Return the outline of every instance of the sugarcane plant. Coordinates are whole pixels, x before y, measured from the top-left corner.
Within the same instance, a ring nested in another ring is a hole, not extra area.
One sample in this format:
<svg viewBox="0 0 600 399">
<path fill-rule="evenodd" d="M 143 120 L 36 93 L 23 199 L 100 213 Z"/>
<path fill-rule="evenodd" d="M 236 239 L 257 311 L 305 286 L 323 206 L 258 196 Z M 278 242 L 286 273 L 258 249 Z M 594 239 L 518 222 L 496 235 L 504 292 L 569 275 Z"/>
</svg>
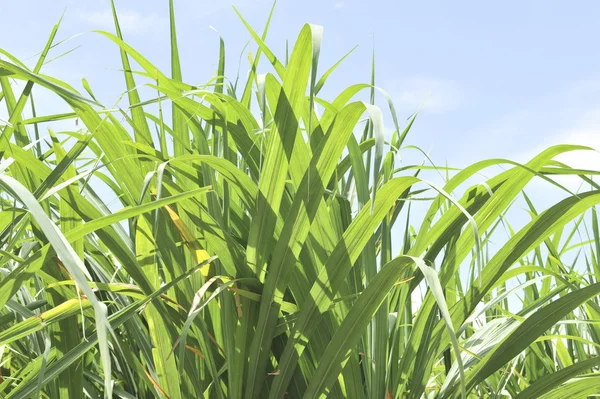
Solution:
<svg viewBox="0 0 600 399">
<path fill-rule="evenodd" d="M 593 179 L 597 171 L 575 169 L 555 159 L 564 152 L 591 150 L 574 144 L 549 147 L 524 164 L 504 159 L 487 159 L 458 170 L 429 163 L 407 165 L 401 162 L 402 153 L 415 148 L 406 143 L 418 112 L 405 119 L 397 114 L 390 96 L 375 85 L 375 71 L 368 83 L 353 84 L 331 99 L 319 95 L 339 63 L 320 73 L 321 26 L 304 25 L 287 56 L 279 59 L 266 44 L 272 9 L 263 32 L 257 32 L 240 16 L 256 47 L 250 58 L 247 80 L 225 77 L 225 44 L 221 39 L 216 76 L 204 85 L 188 85 L 182 76 L 177 43 L 173 0 L 169 0 L 171 71 L 162 72 L 124 40 L 113 3 L 115 33 L 98 32 L 120 52 L 126 89 L 117 104 L 101 105 L 84 78 L 81 91 L 41 72 L 56 43 L 57 23 L 32 69 L 6 51 L 0 50 L 0 100 L 9 117 L 0 121 L 0 397 L 11 398 L 331 398 L 582 398 L 600 391 L 599 227 L 595 206 L 600 200 L 600 189 Z M 532 179 L 543 180 L 565 194 L 565 199 L 540 212 L 525 191 Z M 33 87 L 45 88 L 71 109 L 67 114 L 37 115 Z M 507 215 L 517 199 L 525 202 L 531 220 L 514 229 Z M 580 179 L 584 188 L 575 194 L 559 183 L 556 174 Z M 78 131 L 54 131 L 54 121 L 78 120 Z M 433 169 L 445 178 L 439 185 L 422 176 Z M 410 207 L 417 202 L 428 207 L 418 218 Z M 391 120 L 392 135 L 385 134 L 384 120 Z M 420 287 L 425 293 L 419 302 L 413 301 Z"/>
</svg>

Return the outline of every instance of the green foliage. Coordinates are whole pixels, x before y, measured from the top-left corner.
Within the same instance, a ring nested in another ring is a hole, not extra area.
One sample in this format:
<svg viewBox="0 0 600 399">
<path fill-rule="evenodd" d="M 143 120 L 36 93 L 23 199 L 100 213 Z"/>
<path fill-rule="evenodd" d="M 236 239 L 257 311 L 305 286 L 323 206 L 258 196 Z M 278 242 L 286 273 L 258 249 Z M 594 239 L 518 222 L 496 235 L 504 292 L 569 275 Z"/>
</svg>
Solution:
<svg viewBox="0 0 600 399">
<path fill-rule="evenodd" d="M 83 81 L 87 96 L 40 71 L 58 29 L 56 25 L 34 69 L 30 69 L 2 49 L 0 63 L 0 99 L 10 118 L 0 121 L 0 272 L 0 397 L 243 398 L 456 398 L 460 397 L 579 398 L 599 391 L 600 305 L 599 230 L 595 207 L 600 200 L 600 189 L 589 176 L 598 172 L 573 169 L 554 160 L 562 153 L 589 148 L 565 145 L 548 148 L 524 165 L 505 160 L 485 160 L 458 171 L 445 167 L 446 181 L 439 187 L 418 177 L 432 166 L 399 167 L 397 154 L 408 148 L 405 143 L 417 114 L 401 126 L 390 98 L 383 92 L 395 129 L 389 141 L 384 138 L 384 113 L 375 103 L 376 83 L 351 85 L 331 101 L 318 96 L 339 63 L 318 75 L 322 28 L 305 24 L 284 63 L 265 45 L 269 21 L 261 35 L 242 20 L 257 45 L 246 83 L 225 79 L 225 45 L 221 39 L 217 77 L 201 87 L 186 84 L 181 74 L 173 5 L 170 1 L 171 71 L 167 76 L 124 41 L 113 4 L 116 35 L 98 31 L 120 51 L 129 107 L 109 110 L 97 102 L 88 83 Z M 573 194 L 539 214 L 523 190 L 536 177 L 550 181 L 561 173 L 581 178 L 592 190 Z M 69 114 L 35 116 L 32 87 L 45 87 L 73 110 Z M 50 145 L 29 137 L 45 123 L 77 118 L 83 125 L 78 132 L 50 132 Z M 520 197 L 530 209 L 531 220 L 518 230 L 509 225 L 506 215 Z M 479 184 L 465 188 L 471 179 L 500 165 L 506 169 Z M 138 79 L 157 92 L 156 98 L 141 100 Z M 422 219 L 411 210 L 411 203 L 426 200 L 429 206 Z M 272 65 L 275 73 L 258 74 L 263 57 Z M 116 196 L 122 209 L 111 213 L 106 198 Z M 509 235 L 504 242 L 494 233 L 503 223 Z M 422 301 L 413 302 L 421 286 L 427 291 Z M 354 100 L 366 90 L 371 103 Z M 34 118 L 24 118 L 27 104 L 34 109 Z M 169 119 L 162 111 L 170 103 Z"/>
</svg>

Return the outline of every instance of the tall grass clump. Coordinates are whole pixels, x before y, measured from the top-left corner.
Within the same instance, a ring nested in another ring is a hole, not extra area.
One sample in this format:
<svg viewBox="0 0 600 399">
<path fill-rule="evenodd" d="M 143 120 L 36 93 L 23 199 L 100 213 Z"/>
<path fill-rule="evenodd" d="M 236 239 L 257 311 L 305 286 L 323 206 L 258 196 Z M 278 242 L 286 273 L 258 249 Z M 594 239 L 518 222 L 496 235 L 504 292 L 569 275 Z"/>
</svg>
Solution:
<svg viewBox="0 0 600 399">
<path fill-rule="evenodd" d="M 600 189 L 591 176 L 598 172 L 576 169 L 555 160 L 561 153 L 590 148 L 565 144 L 548 148 L 523 165 L 503 159 L 486 159 L 460 170 L 437 168 L 445 177 L 443 184 L 429 183 L 422 175 L 433 166 L 399 164 L 417 114 L 402 124 L 388 96 L 371 82 L 349 86 L 332 99 L 319 96 L 336 64 L 324 72 L 319 63 L 322 27 L 305 24 L 285 59 L 280 59 L 265 45 L 269 23 L 257 33 L 240 17 L 256 45 L 246 81 L 224 77 L 225 45 L 221 42 L 215 78 L 203 86 L 185 84 L 182 78 L 171 0 L 171 69 L 163 73 L 123 40 L 114 6 L 115 34 L 98 31 L 120 51 L 128 106 L 106 107 L 98 103 L 91 87 L 83 80 L 84 93 L 40 71 L 55 42 L 57 25 L 32 69 L 2 49 L 0 56 L 0 101 L 10 117 L 0 121 L 0 397 L 7 398 L 343 398 L 582 398 L 600 391 L 599 227 L 595 206 L 600 200 Z M 523 191 L 534 178 L 554 183 L 566 198 L 541 212 Z M 36 115 L 32 87 L 48 89 L 72 111 L 57 115 Z M 516 229 L 506 216 L 517 199 L 525 204 L 531 219 Z M 555 180 L 556 174 L 578 177 L 589 190 L 571 194 Z M 77 118 L 80 130 L 40 133 L 50 122 Z M 384 111 L 392 122 L 392 139 L 384 138 Z M 428 206 L 421 216 L 410 209 L 416 202 Z M 142 84 L 155 95 L 141 99 Z M 375 95 L 388 102 L 384 107 L 375 106 Z M 421 301 L 412 301 L 421 287 L 425 293 Z M 366 93 L 371 102 L 355 100 Z M 272 73 L 261 74 L 267 63 Z M 117 197 L 118 207 L 106 200 Z"/>
</svg>

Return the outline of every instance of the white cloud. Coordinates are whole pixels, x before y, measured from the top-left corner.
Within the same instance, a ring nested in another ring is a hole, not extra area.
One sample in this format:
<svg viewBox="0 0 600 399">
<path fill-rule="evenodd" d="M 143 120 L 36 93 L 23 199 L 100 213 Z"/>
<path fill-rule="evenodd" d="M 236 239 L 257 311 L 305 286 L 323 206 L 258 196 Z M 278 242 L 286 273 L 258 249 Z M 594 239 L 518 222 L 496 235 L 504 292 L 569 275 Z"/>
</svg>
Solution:
<svg viewBox="0 0 600 399">
<path fill-rule="evenodd" d="M 600 129 L 585 129 L 583 130 L 575 130 L 565 135 L 564 139 L 556 142 L 563 144 L 573 144 L 587 146 L 592 148 L 596 151 L 574 151 L 559 155 L 556 159 L 567 164 L 572 167 L 581 169 L 600 170 L 600 154 L 598 151 L 600 148 Z"/>
<path fill-rule="evenodd" d="M 341 1 L 336 1 L 334 4 L 334 8 L 336 9 L 340 9 L 344 7 L 345 3 Z"/>
<path fill-rule="evenodd" d="M 456 109 L 461 103 L 463 99 L 462 93 L 454 81 L 445 79 L 435 78 L 410 78 L 394 80 L 384 85 L 392 97 L 397 107 L 411 110 L 415 110 L 424 103 L 423 109 L 433 113 L 445 113 Z"/>
<path fill-rule="evenodd" d="M 527 162 L 546 149 L 551 146 L 562 144 L 567 144 L 591 147 L 594 150 L 576 150 L 563 153 L 554 158 L 557 161 L 564 163 L 573 168 L 600 171 L 600 108 L 581 113 L 580 117 L 573 119 L 578 121 L 573 127 L 564 129 L 558 133 L 547 138 L 541 142 L 539 146 L 530 151 L 524 152 L 517 155 L 516 160 L 520 162 Z M 580 178 L 576 176 L 561 176 L 558 175 L 550 177 L 554 180 L 563 185 L 570 190 L 577 191 L 582 182 Z M 550 188 L 547 183 L 538 182 Z"/>
<path fill-rule="evenodd" d="M 561 144 L 571 144 L 588 146 L 600 151 L 600 80 L 589 80 L 573 81 L 569 86 L 538 97 L 530 103 L 519 103 L 514 109 L 510 109 L 498 118 L 486 118 L 483 124 L 466 135 L 474 142 L 478 158 L 506 158 L 521 162 L 527 162 L 550 146 Z M 555 158 L 576 168 L 600 170 L 600 154 L 593 151 L 571 151 Z"/>
<path fill-rule="evenodd" d="M 586 169 L 600 169 L 600 142 L 600 108 L 586 112 L 572 120 L 576 121 L 573 127 L 563 129 L 556 134 L 548 137 L 541 141 L 540 145 L 532 151 L 520 154 L 519 161 L 527 161 L 540 152 L 552 145 L 565 144 L 569 144 L 587 146 L 592 148 L 597 151 L 574 151 L 559 155 L 556 159 L 569 165 L 575 168 Z"/>
<path fill-rule="evenodd" d="M 132 10 L 121 9 L 117 10 L 120 28 L 123 33 L 131 35 L 140 35 L 149 33 L 157 30 L 157 28 L 161 28 L 167 24 L 167 19 L 156 14 L 144 14 L 140 12 Z M 108 8 L 104 10 L 85 11 L 79 13 L 80 21 L 89 25 L 90 29 L 97 29 L 109 31 L 114 31 L 114 23 L 112 13 Z"/>
</svg>

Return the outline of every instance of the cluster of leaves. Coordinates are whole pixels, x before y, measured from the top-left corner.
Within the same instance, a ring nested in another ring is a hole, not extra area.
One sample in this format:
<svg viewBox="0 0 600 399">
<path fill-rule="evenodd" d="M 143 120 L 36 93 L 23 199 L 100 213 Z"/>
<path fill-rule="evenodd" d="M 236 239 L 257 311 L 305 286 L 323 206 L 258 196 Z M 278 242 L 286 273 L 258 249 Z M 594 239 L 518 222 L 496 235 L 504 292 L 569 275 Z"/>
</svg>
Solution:
<svg viewBox="0 0 600 399">
<path fill-rule="evenodd" d="M 191 86 L 182 81 L 171 0 L 171 71 L 168 77 L 123 40 L 113 4 L 116 35 L 98 32 L 116 45 L 121 54 L 129 108 L 108 109 L 100 105 L 84 79 L 85 97 L 66 83 L 40 73 L 54 41 L 58 24 L 32 70 L 2 49 L 0 63 L 0 98 L 10 117 L 1 124 L 0 203 L 0 396 L 8 398 L 49 397 L 206 398 L 389 398 L 456 397 L 576 398 L 600 391 L 599 265 L 600 237 L 594 206 L 600 201 L 600 189 L 589 176 L 597 172 L 573 169 L 553 159 L 562 153 L 589 148 L 563 145 L 549 148 L 524 165 L 501 159 L 484 160 L 454 173 L 439 187 L 418 177 L 425 167 L 395 165 L 416 114 L 402 127 L 389 97 L 383 91 L 395 129 L 390 141 L 384 141 L 383 112 L 374 103 L 375 83 L 351 85 L 330 102 L 318 95 L 337 64 L 318 77 L 322 28 L 304 25 L 288 58 L 279 60 L 265 43 L 269 22 L 259 35 L 242 19 L 257 46 L 246 83 L 239 87 L 224 78 L 225 46 L 221 40 L 217 77 L 205 86 Z M 578 175 L 590 188 L 538 213 L 523 191 L 534 177 L 552 182 L 553 174 Z M 532 221 L 492 247 L 489 240 L 518 196 L 526 198 Z M 36 116 L 32 93 L 33 85 L 50 90 L 73 110 L 67 114 Z M 80 119 L 83 128 L 76 132 L 52 132 L 48 142 L 39 135 L 41 125 L 67 119 Z M 508 168 L 455 196 L 470 178 L 499 164 Z M 429 207 L 422 220 L 411 219 L 410 204 L 430 192 Z M 142 102 L 136 77 L 158 94 Z M 111 213 L 105 200 L 108 193 L 119 200 L 122 209 Z M 428 291 L 417 307 L 411 300 L 420 285 Z M 591 219 L 592 229 L 585 240 L 573 243 Z M 257 74 L 265 57 L 275 73 Z M 370 92 L 371 103 L 352 100 L 363 91 Z"/>
</svg>

